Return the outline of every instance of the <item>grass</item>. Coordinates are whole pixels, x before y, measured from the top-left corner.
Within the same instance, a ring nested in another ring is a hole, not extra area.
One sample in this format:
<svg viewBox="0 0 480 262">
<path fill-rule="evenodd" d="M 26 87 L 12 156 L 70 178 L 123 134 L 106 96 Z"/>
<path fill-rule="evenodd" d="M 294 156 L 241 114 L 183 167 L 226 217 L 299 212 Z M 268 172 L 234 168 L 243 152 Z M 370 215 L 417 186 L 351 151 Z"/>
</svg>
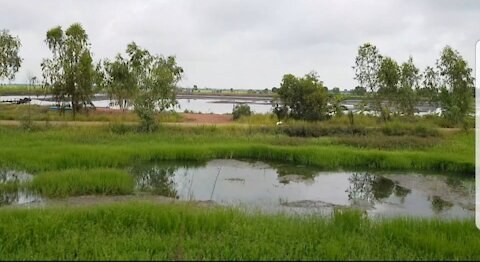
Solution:
<svg viewBox="0 0 480 262">
<path fill-rule="evenodd" d="M 4 86 L 0 85 L 0 96 L 15 95 L 20 95 L 18 96 L 25 95 L 34 95 L 38 96 L 46 94 L 48 94 L 51 92 L 47 89 L 43 88 L 40 86 L 31 87 L 27 85 L 10 85 Z"/>
<path fill-rule="evenodd" d="M 113 168 L 129 166 L 138 161 L 173 160 L 206 160 L 218 158 L 242 158 L 256 160 L 269 160 L 316 166 L 327 169 L 348 168 L 368 168 L 410 170 L 420 170 L 457 172 L 473 175 L 475 166 L 474 153 L 474 132 L 451 134 L 441 138 L 436 145 L 412 149 L 379 149 L 374 146 L 360 147 L 343 143 L 331 137 L 311 138 L 290 137 L 273 132 L 271 129 L 260 127 L 212 126 L 185 127 L 175 126 L 163 126 L 156 133 L 145 134 L 126 131 L 119 133 L 112 132 L 110 128 L 89 126 L 90 127 L 53 127 L 44 131 L 30 132 L 22 132 L 13 127 L 0 127 L 0 143 L 3 147 L 0 151 L 0 167 L 18 169 L 33 172 L 74 168 Z M 388 136 L 380 136 L 376 139 L 384 139 Z"/>
<path fill-rule="evenodd" d="M 138 122 L 139 120 L 137 114 L 133 111 L 112 110 L 108 111 L 102 110 L 90 110 L 78 113 L 75 118 L 75 121 L 96 121 L 116 123 L 133 122 Z M 63 115 L 58 111 L 51 110 L 49 107 L 36 105 L 31 105 L 30 109 L 31 111 L 31 120 L 36 121 L 74 121 L 72 111 L 66 111 Z M 20 120 L 25 119 L 28 115 L 29 105 L 16 105 L 0 104 L 0 120 Z M 157 114 L 156 119 L 160 122 L 180 122 L 182 119 L 182 115 L 175 112 L 168 111 Z"/>
<path fill-rule="evenodd" d="M 74 169 L 69 170 L 45 172 L 35 176 L 30 186 L 32 190 L 48 197 L 61 197 L 83 195 L 101 194 L 110 195 L 121 195 L 130 194 L 133 192 L 134 184 L 133 178 L 127 173 L 121 170 L 107 169 L 94 169 L 90 170 Z"/>
<path fill-rule="evenodd" d="M 218 208 L 202 208 L 188 204 L 160 205 L 144 202 L 129 202 L 90 207 L 31 209 L 4 209 L 0 214 L 0 260 L 7 260 L 478 260 L 480 256 L 480 234 L 473 220 L 455 220 L 451 221 L 411 219 L 402 218 L 383 220 L 369 220 L 359 212 L 351 211 L 336 212 L 330 217 L 295 217 L 279 215 L 246 214 L 238 210 Z"/>
</svg>

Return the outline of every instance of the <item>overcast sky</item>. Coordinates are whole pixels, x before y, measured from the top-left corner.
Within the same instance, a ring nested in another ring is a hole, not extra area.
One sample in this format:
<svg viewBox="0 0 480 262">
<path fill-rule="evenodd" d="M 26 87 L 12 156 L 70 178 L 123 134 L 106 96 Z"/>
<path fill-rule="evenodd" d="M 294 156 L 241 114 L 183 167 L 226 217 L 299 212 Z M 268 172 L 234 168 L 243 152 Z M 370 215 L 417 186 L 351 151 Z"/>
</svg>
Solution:
<svg viewBox="0 0 480 262">
<path fill-rule="evenodd" d="M 24 60 L 21 70 L 17 74 L 15 82 L 20 83 L 26 82 L 28 73 L 41 76 L 40 61 L 51 54 L 44 42 L 46 30 L 59 25 L 65 28 L 75 22 L 82 23 L 89 36 L 95 60 L 114 57 L 116 53 L 124 51 L 128 43 L 133 41 L 153 53 L 165 55 L 176 55 L 179 65 L 185 69 L 185 76 L 180 85 L 219 88 L 261 89 L 279 86 L 283 74 L 290 73 L 301 76 L 314 69 L 329 88 L 336 87 L 350 89 L 355 86 L 352 68 L 358 47 L 363 43 L 370 42 L 376 45 L 382 53 L 402 62 L 412 55 L 416 64 L 422 69 L 427 65 L 434 64 L 442 48 L 447 44 L 460 51 L 473 69 L 476 42 L 480 37 L 480 1 L 391 1 L 387 0 L 365 1 L 331 1 L 227 0 L 113 1 L 65 1 L 47 1 L 0 0 L 0 29 L 4 28 L 20 38 L 22 43 L 21 54 Z"/>
</svg>

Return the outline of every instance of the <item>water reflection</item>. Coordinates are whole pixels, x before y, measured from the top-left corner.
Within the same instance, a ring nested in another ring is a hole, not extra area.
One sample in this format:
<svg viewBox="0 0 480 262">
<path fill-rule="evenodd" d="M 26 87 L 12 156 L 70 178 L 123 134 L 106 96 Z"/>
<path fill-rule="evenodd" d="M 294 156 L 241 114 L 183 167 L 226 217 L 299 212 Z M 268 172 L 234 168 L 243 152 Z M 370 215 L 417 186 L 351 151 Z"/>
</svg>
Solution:
<svg viewBox="0 0 480 262">
<path fill-rule="evenodd" d="M 159 195 L 176 198 L 179 198 L 177 190 L 178 185 L 175 181 L 175 177 L 180 175 L 177 169 L 184 167 L 192 168 L 204 165 L 202 162 L 188 162 L 166 161 L 165 162 L 146 164 L 137 164 L 131 168 L 131 173 L 134 177 L 136 185 L 136 189 L 139 191 L 148 192 Z M 184 176 L 188 175 L 184 171 Z"/>
<path fill-rule="evenodd" d="M 453 207 L 453 203 L 452 203 L 441 198 L 437 196 L 431 196 L 433 197 L 429 198 L 431 200 L 432 210 L 436 213 L 438 214 Z"/>
<path fill-rule="evenodd" d="M 349 199 L 353 205 L 363 205 L 367 203 L 372 206 L 376 201 L 381 201 L 387 199 L 393 195 L 400 199 L 400 203 L 404 203 L 406 197 L 411 191 L 411 190 L 401 186 L 389 179 L 382 176 L 378 176 L 367 173 L 354 173 L 347 179 L 350 183 L 349 187 L 346 191 Z"/>
<path fill-rule="evenodd" d="M 177 198 L 183 200 L 212 201 L 222 205 L 229 205 L 258 209 L 269 212 L 324 213 L 335 208 L 354 207 L 364 209 L 371 215 L 394 216 L 409 216 L 472 217 L 474 213 L 469 207 L 475 202 L 472 194 L 455 186 L 449 186 L 444 176 L 394 175 L 380 175 L 369 172 L 328 172 L 316 170 L 310 167 L 281 164 L 268 164 L 261 162 L 247 162 L 235 160 L 214 160 L 209 162 L 192 166 L 187 163 L 160 163 L 132 168 L 139 190 Z M 398 177 L 407 177 L 410 184 L 402 182 Z M 461 184 L 473 184 L 472 180 L 462 180 Z"/>
<path fill-rule="evenodd" d="M 173 176 L 175 175 L 176 167 L 166 167 L 149 166 L 145 167 L 136 167 L 131 171 L 135 178 L 137 190 L 149 192 L 165 196 L 170 197 L 178 198 L 177 193 L 175 189 L 175 184 L 173 180 Z"/>
<path fill-rule="evenodd" d="M 33 177 L 28 173 L 11 170 L 0 169 L 0 206 L 10 205 L 17 204 L 40 203 L 42 199 L 38 195 L 25 189 L 20 185 L 24 182 L 30 181 Z"/>
</svg>

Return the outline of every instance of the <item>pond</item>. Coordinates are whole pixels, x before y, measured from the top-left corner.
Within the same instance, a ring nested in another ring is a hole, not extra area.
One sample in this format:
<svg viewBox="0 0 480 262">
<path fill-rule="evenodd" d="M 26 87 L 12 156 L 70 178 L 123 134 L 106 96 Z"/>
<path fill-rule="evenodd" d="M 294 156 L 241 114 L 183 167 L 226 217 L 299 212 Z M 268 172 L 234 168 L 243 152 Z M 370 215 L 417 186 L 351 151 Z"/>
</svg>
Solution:
<svg viewBox="0 0 480 262">
<path fill-rule="evenodd" d="M 474 216 L 475 201 L 474 194 L 474 180 L 443 175 L 426 175 L 411 173 L 384 172 L 380 173 L 364 172 L 321 171 L 311 167 L 280 164 L 268 164 L 261 162 L 250 162 L 235 160 L 212 160 L 203 165 L 182 164 L 165 162 L 135 167 L 130 170 L 137 180 L 137 190 L 146 191 L 185 200 L 206 201 L 226 206 L 233 206 L 266 212 L 307 213 L 329 214 L 335 208 L 357 208 L 365 211 L 372 216 L 404 216 L 454 218 L 470 218 Z"/>
<path fill-rule="evenodd" d="M 475 188 L 474 179 L 452 175 L 386 172 L 323 171 L 316 168 L 299 165 L 220 159 L 205 162 L 161 162 L 134 165 L 128 169 L 135 181 L 135 195 L 164 196 L 184 201 L 199 201 L 207 204 L 238 207 L 250 211 L 259 211 L 269 213 L 275 213 L 329 215 L 334 209 L 354 208 L 362 210 L 372 217 L 380 216 L 389 217 L 401 216 L 418 217 L 436 217 L 444 219 L 457 218 L 473 218 L 475 207 Z M 50 201 L 24 189 L 11 188 L 4 186 L 19 182 L 32 180 L 32 176 L 23 172 L 7 171 L 0 171 L 0 206 L 13 205 L 43 206 L 48 205 Z"/>
</svg>

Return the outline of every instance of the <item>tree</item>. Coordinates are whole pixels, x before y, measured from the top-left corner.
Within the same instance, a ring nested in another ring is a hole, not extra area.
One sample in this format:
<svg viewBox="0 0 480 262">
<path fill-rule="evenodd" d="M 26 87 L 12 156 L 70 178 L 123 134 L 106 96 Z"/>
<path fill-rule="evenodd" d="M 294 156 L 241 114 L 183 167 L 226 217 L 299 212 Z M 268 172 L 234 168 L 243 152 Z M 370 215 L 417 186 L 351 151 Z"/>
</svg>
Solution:
<svg viewBox="0 0 480 262">
<path fill-rule="evenodd" d="M 365 43 L 365 44 L 359 47 L 357 56 L 355 60 L 355 66 L 353 66 L 354 72 L 355 74 L 354 79 L 358 81 L 359 85 L 372 92 L 376 92 L 378 87 L 378 72 L 382 61 L 382 57 L 379 53 L 377 47 L 369 43 Z"/>
<path fill-rule="evenodd" d="M 165 57 L 158 55 L 152 55 L 148 50 L 140 48 L 134 41 L 128 45 L 126 50 L 127 58 L 125 59 L 119 54 L 114 64 L 118 69 L 112 71 L 106 70 L 106 79 L 110 79 L 109 81 L 117 84 L 121 87 L 120 90 L 128 90 L 128 96 L 122 97 L 128 99 L 128 103 L 134 104 L 135 111 L 142 121 L 141 126 L 142 130 L 147 131 L 152 131 L 155 126 L 155 113 L 159 111 L 163 111 L 177 104 L 176 95 L 176 85 L 181 78 L 183 73 L 183 69 L 177 65 L 176 60 L 174 56 Z M 127 81 L 129 86 L 125 83 L 121 81 Z"/>
<path fill-rule="evenodd" d="M 339 94 L 340 92 L 340 88 L 336 87 L 335 86 L 332 90 L 332 93 L 335 94 Z"/>
<path fill-rule="evenodd" d="M 419 73 L 419 69 L 414 65 L 412 57 L 409 57 L 408 61 L 403 63 L 400 68 L 401 75 L 400 80 L 400 86 L 398 92 L 398 99 L 397 104 L 399 111 L 405 115 L 409 116 L 413 116 L 416 110 L 417 98 L 414 90 L 416 90 L 418 86 L 420 77 Z"/>
<path fill-rule="evenodd" d="M 123 58 L 119 53 L 113 62 L 107 61 L 109 60 L 104 61 L 105 75 L 105 82 L 106 88 L 111 100 L 114 100 L 117 105 L 122 109 L 128 108 L 128 106 L 133 104 L 133 101 L 138 90 L 138 86 L 136 82 L 135 76 L 130 65 L 130 61 Z"/>
<path fill-rule="evenodd" d="M 359 96 L 362 96 L 366 94 L 366 89 L 364 87 L 360 86 L 356 86 L 353 91 L 352 93 Z"/>
<path fill-rule="evenodd" d="M 70 100 L 74 119 L 77 111 L 91 102 L 94 92 L 93 86 L 96 79 L 97 78 L 90 51 L 90 44 L 88 41 L 88 36 L 83 28 L 79 23 L 73 24 L 64 32 L 60 26 L 51 29 L 47 32 L 45 41 L 54 56 L 50 59 L 44 59 L 41 65 L 43 73 L 44 85 L 52 88 L 53 95 L 58 103 L 65 100 Z"/>
<path fill-rule="evenodd" d="M 438 72 L 433 67 L 427 66 L 422 74 L 423 82 L 422 80 L 422 84 L 420 87 L 417 91 L 419 97 L 427 99 L 430 103 L 433 103 L 438 101 L 439 97 L 439 89 L 440 81 Z"/>
<path fill-rule="evenodd" d="M 236 120 L 243 116 L 249 116 L 253 113 L 252 112 L 249 105 L 245 104 L 239 104 L 235 106 L 232 112 L 233 118 L 233 120 Z"/>
<path fill-rule="evenodd" d="M 390 112 L 392 111 L 392 107 L 395 105 L 395 101 L 398 91 L 398 86 L 401 74 L 400 69 L 396 61 L 389 57 L 383 57 L 378 72 L 377 78 L 379 87 L 377 93 L 373 94 L 374 107 L 380 113 L 382 117 L 385 121 L 390 118 Z M 387 101 L 387 105 L 382 105 L 383 101 Z"/>
<path fill-rule="evenodd" d="M 0 80 L 6 78 L 12 80 L 18 71 L 20 67 L 22 62 L 22 58 L 20 58 L 18 54 L 21 43 L 18 37 L 11 36 L 8 30 L 1 30 L 0 33 Z"/>
<path fill-rule="evenodd" d="M 472 75 L 472 70 L 460 54 L 449 46 L 446 46 L 442 51 L 440 59 L 437 62 L 437 67 L 440 77 L 440 102 L 442 109 L 442 115 L 447 119 L 455 123 L 461 123 L 466 124 L 466 118 L 469 113 L 473 111 L 474 98 L 473 94 L 474 86 L 474 79 Z"/>
<path fill-rule="evenodd" d="M 295 119 L 318 120 L 326 119 L 328 116 L 328 110 L 327 106 L 328 102 L 328 95 L 316 72 L 312 72 L 301 78 L 298 78 L 290 74 L 284 75 L 278 93 L 280 99 L 282 103 L 288 110 L 290 116 Z"/>
</svg>

